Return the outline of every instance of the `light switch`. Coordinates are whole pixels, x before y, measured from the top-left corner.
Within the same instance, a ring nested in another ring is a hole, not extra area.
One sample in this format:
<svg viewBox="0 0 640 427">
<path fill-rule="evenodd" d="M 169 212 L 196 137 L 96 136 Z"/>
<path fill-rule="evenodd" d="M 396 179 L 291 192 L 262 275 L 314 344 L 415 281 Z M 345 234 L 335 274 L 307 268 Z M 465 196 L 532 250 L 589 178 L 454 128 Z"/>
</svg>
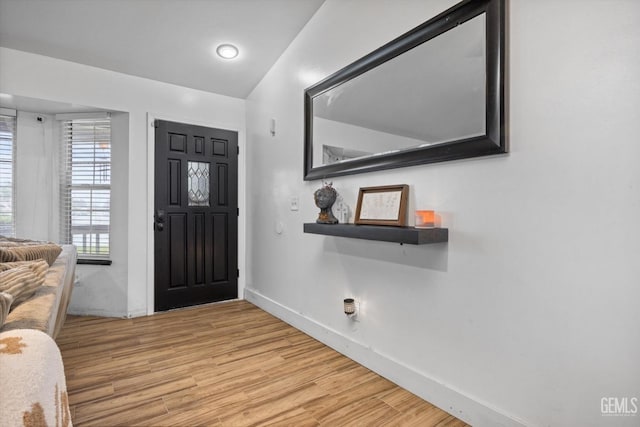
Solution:
<svg viewBox="0 0 640 427">
<path fill-rule="evenodd" d="M 296 196 L 290 198 L 290 210 L 293 211 L 298 211 L 299 209 L 299 198 Z"/>
</svg>

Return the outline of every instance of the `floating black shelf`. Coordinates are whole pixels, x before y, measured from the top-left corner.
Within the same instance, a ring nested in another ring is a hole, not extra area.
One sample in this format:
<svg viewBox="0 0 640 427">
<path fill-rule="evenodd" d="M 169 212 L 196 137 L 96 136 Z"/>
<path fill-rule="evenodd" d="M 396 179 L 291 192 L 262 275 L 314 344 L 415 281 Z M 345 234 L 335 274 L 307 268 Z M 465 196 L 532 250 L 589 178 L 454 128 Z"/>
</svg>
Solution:
<svg viewBox="0 0 640 427">
<path fill-rule="evenodd" d="M 424 244 L 439 243 L 448 241 L 448 229 L 444 228 L 426 228 L 383 226 L 346 224 L 330 224 L 304 223 L 304 232 L 308 233 L 344 237 L 409 244 L 417 245 Z"/>
</svg>

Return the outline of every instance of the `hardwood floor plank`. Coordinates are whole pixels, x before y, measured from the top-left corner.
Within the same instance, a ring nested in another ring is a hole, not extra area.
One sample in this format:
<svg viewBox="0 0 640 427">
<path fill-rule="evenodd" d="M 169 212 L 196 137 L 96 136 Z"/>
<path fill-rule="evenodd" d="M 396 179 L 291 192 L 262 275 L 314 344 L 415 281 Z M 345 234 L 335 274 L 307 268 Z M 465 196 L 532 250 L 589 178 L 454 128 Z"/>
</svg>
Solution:
<svg viewBox="0 0 640 427">
<path fill-rule="evenodd" d="M 151 387 L 166 383 L 176 379 L 195 382 L 188 369 L 184 365 L 157 371 L 151 371 L 138 375 L 134 377 L 124 378 L 113 381 L 114 395 L 125 395 Z"/>
<path fill-rule="evenodd" d="M 333 399 L 332 403 L 328 405 L 321 401 L 317 400 L 305 405 L 305 409 L 309 410 L 316 419 L 323 423 L 328 419 L 331 420 L 334 413 L 341 411 L 345 408 L 359 401 L 367 401 L 384 393 L 397 386 L 385 379 L 371 372 L 368 376 L 368 380 L 355 387 L 350 383 L 348 388 L 336 388 L 329 394 Z"/>
<path fill-rule="evenodd" d="M 223 426 L 216 415 L 215 410 L 206 410 L 172 413 L 171 413 L 152 418 L 145 421 L 141 421 L 130 424 L 133 426 L 146 426 L 161 427 L 165 426 L 169 427 L 184 426 L 190 426 L 222 427 Z"/>
<path fill-rule="evenodd" d="M 209 408 L 215 408 L 220 415 L 224 415 L 225 407 L 233 406 L 238 407 L 245 405 L 249 402 L 249 397 L 243 392 L 237 392 L 205 387 L 196 387 L 191 389 L 179 391 L 163 397 L 166 406 L 170 414 L 178 413 L 186 411 L 199 410 L 204 407 Z"/>
<path fill-rule="evenodd" d="M 71 420 L 74 424 L 78 423 L 80 424 L 86 421 L 101 420 L 111 416 L 124 413 L 136 408 L 145 406 L 151 402 L 155 401 L 161 397 L 177 390 L 187 389 L 195 386 L 196 384 L 192 378 L 186 379 L 174 379 L 160 384 L 152 385 L 143 389 L 124 395 L 116 396 L 111 398 L 98 400 L 88 403 L 77 405 L 76 412 L 77 420 Z M 121 423 L 126 424 L 129 420 L 123 417 L 121 422 L 115 422 L 117 425 Z"/>
<path fill-rule="evenodd" d="M 244 360 L 235 360 L 230 362 L 226 360 L 218 360 L 214 358 L 215 365 L 206 370 L 203 370 L 194 374 L 199 383 L 203 385 L 222 380 L 230 379 L 241 376 L 245 372 L 256 372 L 267 379 L 269 377 L 263 373 L 267 370 L 277 366 L 281 366 L 287 362 L 279 355 L 272 353 L 260 353 L 262 354 L 253 355 Z"/>
<path fill-rule="evenodd" d="M 270 419 L 266 422 L 260 422 L 259 425 L 267 425 L 271 427 L 289 427 L 293 426 L 300 427 L 311 427 L 320 426 L 319 422 L 310 416 L 302 408 L 297 408 L 285 412 L 277 416 Z"/>
<path fill-rule="evenodd" d="M 446 413 L 433 405 L 430 409 L 412 410 L 408 413 L 405 413 L 388 423 L 389 426 L 397 427 L 414 426 L 418 427 L 423 426 L 427 426 L 442 427 L 446 426 L 451 427 L 465 427 L 469 425 L 451 415 Z"/>
<path fill-rule="evenodd" d="M 74 391 L 68 394 L 70 405 L 75 405 L 104 398 L 104 397 L 113 396 L 114 392 L 113 384 L 109 383 L 99 383 L 99 384 L 87 387 L 79 388 L 74 387 Z"/>
<path fill-rule="evenodd" d="M 167 411 L 162 399 L 153 399 L 155 400 L 147 401 L 142 405 L 129 408 L 88 421 L 85 425 L 98 427 L 111 426 L 129 426 L 134 425 L 137 423 L 146 423 L 148 419 L 156 418 L 162 415 L 166 415 Z"/>
<path fill-rule="evenodd" d="M 320 426 L 373 425 L 462 427 L 464 423 L 249 303 L 245 301 L 233 301 L 178 310 L 132 319 L 69 316 L 57 340 L 63 356 L 73 424 L 77 426 L 89 425 L 190 426 Z"/>
<path fill-rule="evenodd" d="M 399 413 L 384 402 L 374 398 L 358 400 L 331 412 L 325 416 L 323 416 L 320 420 L 323 425 L 348 426 L 380 426 L 385 425 L 391 420 L 397 417 Z"/>
<path fill-rule="evenodd" d="M 346 391 L 354 387 L 357 387 L 370 380 L 378 377 L 376 374 L 364 367 L 352 361 L 352 362 L 349 366 L 344 368 L 340 371 L 334 372 L 316 381 L 319 386 L 324 388 L 329 391 L 341 390 Z"/>
<path fill-rule="evenodd" d="M 400 388 L 395 388 L 380 397 L 381 400 L 400 412 L 406 412 L 412 408 L 421 406 L 430 407 L 431 405 L 408 391 Z"/>
<path fill-rule="evenodd" d="M 79 362 L 75 362 L 79 365 L 75 368 L 74 377 L 80 378 L 89 377 L 100 375 L 106 375 L 112 380 L 120 378 L 138 375 L 144 373 L 149 372 L 149 362 L 143 359 L 139 360 L 130 358 L 126 359 L 120 359 L 104 358 L 98 359 L 87 357 L 87 359 Z M 66 367 L 69 363 L 63 356 L 63 360 Z"/>
</svg>

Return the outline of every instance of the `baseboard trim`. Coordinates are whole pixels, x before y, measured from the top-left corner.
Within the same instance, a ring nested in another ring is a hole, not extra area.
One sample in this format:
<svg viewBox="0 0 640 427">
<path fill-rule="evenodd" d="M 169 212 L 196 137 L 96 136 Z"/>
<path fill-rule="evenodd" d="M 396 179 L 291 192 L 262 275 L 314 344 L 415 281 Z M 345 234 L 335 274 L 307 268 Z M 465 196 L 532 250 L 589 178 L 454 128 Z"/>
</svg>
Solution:
<svg viewBox="0 0 640 427">
<path fill-rule="evenodd" d="M 107 317 L 120 318 L 133 317 L 135 316 L 130 316 L 125 312 L 118 312 L 100 309 L 96 309 L 86 308 L 80 309 L 73 307 L 69 307 L 67 313 L 67 314 L 71 315 L 82 316 L 90 316 Z"/>
<path fill-rule="evenodd" d="M 147 316 L 148 314 L 146 309 L 138 309 L 140 310 L 135 310 L 127 314 L 126 317 L 131 318 L 133 318 Z"/>
<path fill-rule="evenodd" d="M 250 288 L 244 287 L 245 299 L 266 311 L 364 366 L 444 410 L 469 424 L 479 427 L 485 426 L 498 427 L 523 427 L 525 423 L 503 413 L 496 409 L 465 394 L 398 361 L 348 337 L 309 318 L 304 316 Z"/>
</svg>

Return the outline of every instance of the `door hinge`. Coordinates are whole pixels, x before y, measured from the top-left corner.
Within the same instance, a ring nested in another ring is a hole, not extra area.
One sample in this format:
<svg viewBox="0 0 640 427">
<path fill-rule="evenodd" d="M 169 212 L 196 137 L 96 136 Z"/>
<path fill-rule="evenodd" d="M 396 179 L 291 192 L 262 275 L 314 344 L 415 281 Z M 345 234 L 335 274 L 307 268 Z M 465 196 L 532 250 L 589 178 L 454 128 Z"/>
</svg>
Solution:
<svg viewBox="0 0 640 427">
<path fill-rule="evenodd" d="M 237 208 L 237 216 L 239 216 L 239 208 Z"/>
<path fill-rule="evenodd" d="M 237 147 L 237 152 L 238 156 L 240 154 L 240 150 L 238 145 Z"/>
<path fill-rule="evenodd" d="M 240 274 L 240 272 L 238 268 L 237 270 L 237 278 L 239 278 Z"/>
<path fill-rule="evenodd" d="M 157 129 L 159 125 L 158 120 L 154 120 L 153 127 L 155 127 Z"/>
</svg>

